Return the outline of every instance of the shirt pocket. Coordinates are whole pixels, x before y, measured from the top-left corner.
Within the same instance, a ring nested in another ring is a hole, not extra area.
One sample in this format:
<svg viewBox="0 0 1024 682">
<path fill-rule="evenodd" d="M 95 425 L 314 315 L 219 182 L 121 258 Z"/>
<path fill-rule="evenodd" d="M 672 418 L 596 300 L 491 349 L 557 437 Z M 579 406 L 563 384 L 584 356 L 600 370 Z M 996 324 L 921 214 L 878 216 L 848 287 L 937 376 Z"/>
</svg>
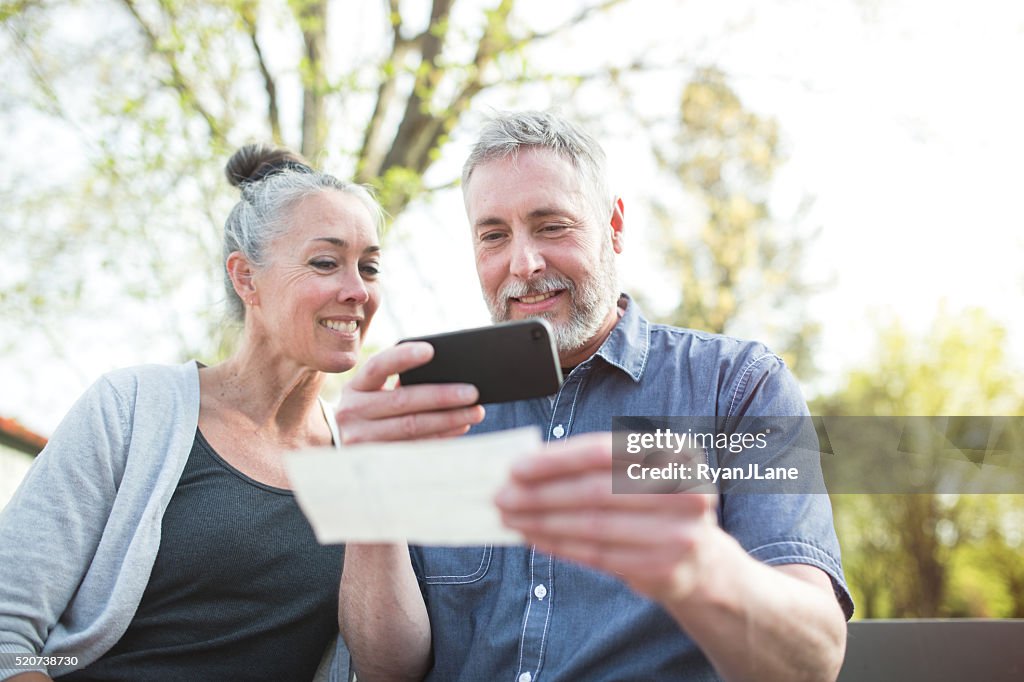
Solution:
<svg viewBox="0 0 1024 682">
<path fill-rule="evenodd" d="M 481 580 L 487 573 L 490 566 L 493 552 L 493 545 L 468 547 L 429 547 L 421 549 L 421 568 L 423 582 L 430 585 L 447 585 L 468 584 Z"/>
</svg>

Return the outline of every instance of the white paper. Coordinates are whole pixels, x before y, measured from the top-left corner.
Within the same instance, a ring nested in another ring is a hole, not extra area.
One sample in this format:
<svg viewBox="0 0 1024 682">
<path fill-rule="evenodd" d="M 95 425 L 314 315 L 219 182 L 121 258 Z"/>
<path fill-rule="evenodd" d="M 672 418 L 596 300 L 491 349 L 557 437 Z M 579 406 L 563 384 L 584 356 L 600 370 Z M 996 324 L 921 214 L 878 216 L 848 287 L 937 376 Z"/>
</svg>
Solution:
<svg viewBox="0 0 1024 682">
<path fill-rule="evenodd" d="M 286 469 L 299 505 L 322 543 L 407 541 L 414 544 L 441 545 L 520 544 L 521 536 L 503 526 L 493 499 L 502 485 L 508 480 L 511 463 L 540 449 L 540 434 L 536 428 L 525 428 L 454 439 L 365 444 L 335 448 L 311 448 L 285 454 Z"/>
</svg>

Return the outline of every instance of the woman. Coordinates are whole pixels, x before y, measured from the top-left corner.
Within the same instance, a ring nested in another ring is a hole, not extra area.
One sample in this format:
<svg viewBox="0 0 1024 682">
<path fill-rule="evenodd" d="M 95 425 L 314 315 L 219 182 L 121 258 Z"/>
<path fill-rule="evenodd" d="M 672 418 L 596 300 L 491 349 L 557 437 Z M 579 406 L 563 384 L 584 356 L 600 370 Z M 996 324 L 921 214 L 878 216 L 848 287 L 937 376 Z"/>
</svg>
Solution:
<svg viewBox="0 0 1024 682">
<path fill-rule="evenodd" d="M 112 372 L 93 385 L 67 415 L 0 518 L 0 678 L 45 680 L 44 670 L 61 680 L 174 679 L 302 680 L 312 678 L 321 660 L 332 660 L 338 631 L 338 594 L 343 548 L 318 546 L 289 489 L 280 454 L 288 449 L 337 443 L 336 425 L 318 397 L 325 374 L 350 370 L 379 302 L 379 241 L 383 212 L 365 189 L 312 170 L 301 158 L 286 150 L 251 145 L 238 150 L 225 168 L 230 181 L 241 189 L 241 199 L 225 222 L 224 247 L 228 298 L 244 329 L 237 352 L 219 365 L 148 366 Z M 41 665 L 11 668 L 17 655 L 55 657 Z"/>
</svg>

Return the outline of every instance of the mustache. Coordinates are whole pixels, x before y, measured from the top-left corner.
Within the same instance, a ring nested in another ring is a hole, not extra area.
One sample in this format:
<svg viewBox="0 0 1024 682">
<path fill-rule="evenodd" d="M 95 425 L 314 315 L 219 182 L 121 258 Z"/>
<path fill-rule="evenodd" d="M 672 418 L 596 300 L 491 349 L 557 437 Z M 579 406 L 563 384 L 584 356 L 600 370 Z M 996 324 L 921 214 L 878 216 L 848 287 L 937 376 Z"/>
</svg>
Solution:
<svg viewBox="0 0 1024 682">
<path fill-rule="evenodd" d="M 498 293 L 499 300 L 504 300 L 539 294 L 556 289 L 567 289 L 571 294 L 575 289 L 574 283 L 566 277 L 552 274 L 543 276 L 536 279 L 526 281 L 515 280 L 504 285 Z"/>
</svg>

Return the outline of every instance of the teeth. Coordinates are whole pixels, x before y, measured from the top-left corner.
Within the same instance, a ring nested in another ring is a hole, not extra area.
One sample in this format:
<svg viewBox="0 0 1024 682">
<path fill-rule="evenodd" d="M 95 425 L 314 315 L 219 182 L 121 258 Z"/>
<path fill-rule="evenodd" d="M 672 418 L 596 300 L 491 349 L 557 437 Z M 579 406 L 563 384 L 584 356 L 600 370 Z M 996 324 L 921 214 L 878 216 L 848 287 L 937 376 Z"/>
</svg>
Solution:
<svg viewBox="0 0 1024 682">
<path fill-rule="evenodd" d="M 538 303 L 554 296 L 556 292 L 547 292 L 541 294 L 530 296 L 523 297 L 519 298 L 520 302 L 528 304 Z"/>
<path fill-rule="evenodd" d="M 358 329 L 358 321 L 344 321 L 326 320 L 321 323 L 326 327 L 335 331 L 353 333 Z"/>
</svg>

